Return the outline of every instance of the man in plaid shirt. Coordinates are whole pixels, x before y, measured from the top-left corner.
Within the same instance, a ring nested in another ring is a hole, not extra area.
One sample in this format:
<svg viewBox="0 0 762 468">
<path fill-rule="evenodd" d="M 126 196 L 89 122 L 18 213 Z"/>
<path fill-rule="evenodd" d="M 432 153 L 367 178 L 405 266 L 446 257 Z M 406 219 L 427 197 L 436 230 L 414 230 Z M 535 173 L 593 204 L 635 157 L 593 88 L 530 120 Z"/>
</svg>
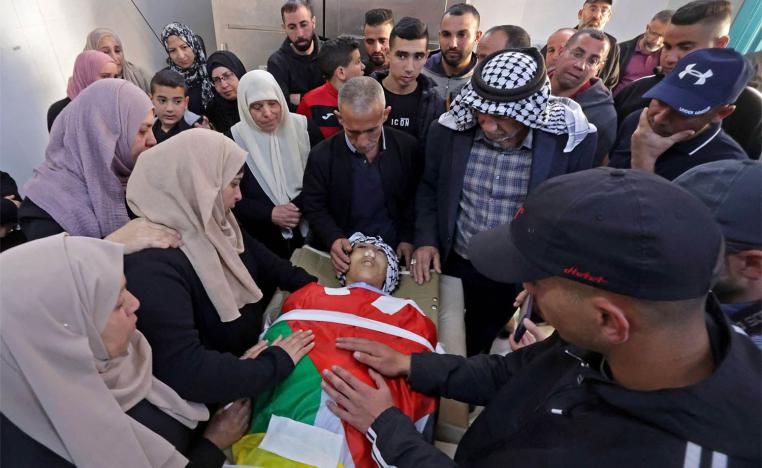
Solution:
<svg viewBox="0 0 762 468">
<path fill-rule="evenodd" d="M 470 240 L 475 234 L 509 222 L 529 192 L 550 177 L 590 168 L 597 140 L 594 127 L 588 123 L 578 104 L 568 99 L 552 97 L 542 58 L 534 48 L 505 50 L 492 54 L 479 64 L 471 80 L 454 100 L 450 109 L 431 128 L 427 137 L 425 171 L 417 193 L 416 246 L 412 267 L 414 278 L 419 283 L 428 282 L 430 267 L 462 279 L 465 295 L 467 352 L 471 355 L 487 350 L 497 333 L 509 318 L 510 304 L 514 292 L 511 287 L 491 280 L 476 271 L 467 255 Z"/>
</svg>

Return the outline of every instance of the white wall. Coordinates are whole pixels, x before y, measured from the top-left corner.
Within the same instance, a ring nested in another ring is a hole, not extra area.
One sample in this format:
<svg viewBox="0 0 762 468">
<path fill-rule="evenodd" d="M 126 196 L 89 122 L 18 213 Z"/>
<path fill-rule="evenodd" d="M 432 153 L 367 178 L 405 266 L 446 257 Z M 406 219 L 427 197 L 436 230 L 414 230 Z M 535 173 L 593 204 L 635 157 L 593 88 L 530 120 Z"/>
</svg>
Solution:
<svg viewBox="0 0 762 468">
<path fill-rule="evenodd" d="M 34 167 L 42 161 L 47 143 L 46 113 L 50 104 L 64 97 L 68 78 L 71 74 L 76 55 L 83 50 L 87 33 L 97 27 L 108 27 L 119 34 L 124 44 L 126 58 L 142 67 L 150 74 L 165 66 L 166 53 L 137 9 L 142 11 L 153 29 L 159 35 L 164 25 L 174 20 L 184 22 L 204 38 L 210 53 L 215 49 L 210 0 L 179 0 L 165 1 L 135 0 L 134 4 L 129 0 L 0 0 L 0 169 L 10 173 L 20 186 L 28 179 Z"/>
<path fill-rule="evenodd" d="M 501 24 L 512 24 L 522 26 L 530 34 L 533 44 L 544 44 L 551 33 L 562 27 L 573 27 L 577 25 L 577 14 L 584 0 L 473 0 L 469 2 L 479 10 L 481 18 L 481 28 L 484 32 L 491 27 Z M 644 32 L 645 26 L 657 11 L 665 9 L 675 9 L 687 3 L 690 0 L 616 0 L 614 4 L 612 17 L 604 30 L 621 41 L 628 40 Z M 731 0 L 735 13 L 741 8 L 744 0 Z"/>
</svg>

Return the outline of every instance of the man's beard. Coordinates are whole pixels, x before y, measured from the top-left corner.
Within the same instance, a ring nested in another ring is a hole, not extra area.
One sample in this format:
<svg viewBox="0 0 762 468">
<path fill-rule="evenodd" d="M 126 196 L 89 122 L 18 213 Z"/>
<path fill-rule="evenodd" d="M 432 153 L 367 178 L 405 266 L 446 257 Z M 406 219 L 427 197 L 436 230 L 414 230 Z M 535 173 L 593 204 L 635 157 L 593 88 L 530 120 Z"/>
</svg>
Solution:
<svg viewBox="0 0 762 468">
<path fill-rule="evenodd" d="M 375 54 L 369 56 L 369 60 L 372 65 L 376 67 L 380 67 L 386 64 L 386 57 L 382 54 Z"/>
<path fill-rule="evenodd" d="M 464 52 L 455 50 L 455 51 L 451 50 L 442 53 L 442 59 L 449 65 L 453 67 L 457 67 L 463 62 L 464 58 Z M 451 52 L 455 52 L 458 54 L 457 59 L 454 60 L 448 57 L 448 53 L 453 53 Z"/>
<path fill-rule="evenodd" d="M 305 52 L 309 50 L 312 44 L 312 40 L 310 39 L 308 40 L 299 40 L 296 42 L 292 42 L 294 48 L 301 52 Z"/>
</svg>

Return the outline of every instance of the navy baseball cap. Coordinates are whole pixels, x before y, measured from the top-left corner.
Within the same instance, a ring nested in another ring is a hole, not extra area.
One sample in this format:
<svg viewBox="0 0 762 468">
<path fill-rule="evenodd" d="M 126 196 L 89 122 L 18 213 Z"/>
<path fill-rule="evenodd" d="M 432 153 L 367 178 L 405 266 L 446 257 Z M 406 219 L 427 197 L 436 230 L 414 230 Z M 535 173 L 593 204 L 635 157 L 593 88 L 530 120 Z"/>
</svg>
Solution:
<svg viewBox="0 0 762 468">
<path fill-rule="evenodd" d="M 635 298 L 658 301 L 672 301 L 699 297 L 707 293 L 712 285 L 723 245 L 721 232 L 707 207 L 687 191 L 660 176 L 642 171 L 602 167 L 555 177 L 544 182 L 528 196 L 511 223 L 475 235 L 471 240 L 468 253 L 473 265 L 484 275 L 498 282 L 517 283 L 551 277 L 561 277 L 605 290 Z"/>
<path fill-rule="evenodd" d="M 730 252 L 751 249 L 762 249 L 762 162 L 750 160 L 721 160 L 697 166 L 679 176 L 674 182 L 700 199 L 709 208 L 722 231 Z"/>
<path fill-rule="evenodd" d="M 752 66 L 745 57 L 733 49 L 723 48 L 707 48 L 691 52 L 679 61 L 673 71 L 642 96 L 648 99 L 657 99 L 667 104 L 682 115 L 690 117 L 704 114 L 716 106 L 735 103 L 753 74 Z"/>
</svg>

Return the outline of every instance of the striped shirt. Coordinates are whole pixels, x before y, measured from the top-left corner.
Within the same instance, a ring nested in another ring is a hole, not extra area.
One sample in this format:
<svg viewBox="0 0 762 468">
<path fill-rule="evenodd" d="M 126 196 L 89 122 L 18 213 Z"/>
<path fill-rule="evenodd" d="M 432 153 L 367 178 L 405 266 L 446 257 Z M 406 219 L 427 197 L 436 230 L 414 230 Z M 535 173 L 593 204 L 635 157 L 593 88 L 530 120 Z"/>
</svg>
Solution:
<svg viewBox="0 0 762 468">
<path fill-rule="evenodd" d="M 518 148 L 504 149 L 488 140 L 480 128 L 476 133 L 467 165 L 456 224 L 454 249 L 457 254 L 467 259 L 467 251 L 471 237 L 476 234 L 510 222 L 519 206 L 523 203 L 528 191 L 532 159 L 532 129 Z"/>
</svg>

